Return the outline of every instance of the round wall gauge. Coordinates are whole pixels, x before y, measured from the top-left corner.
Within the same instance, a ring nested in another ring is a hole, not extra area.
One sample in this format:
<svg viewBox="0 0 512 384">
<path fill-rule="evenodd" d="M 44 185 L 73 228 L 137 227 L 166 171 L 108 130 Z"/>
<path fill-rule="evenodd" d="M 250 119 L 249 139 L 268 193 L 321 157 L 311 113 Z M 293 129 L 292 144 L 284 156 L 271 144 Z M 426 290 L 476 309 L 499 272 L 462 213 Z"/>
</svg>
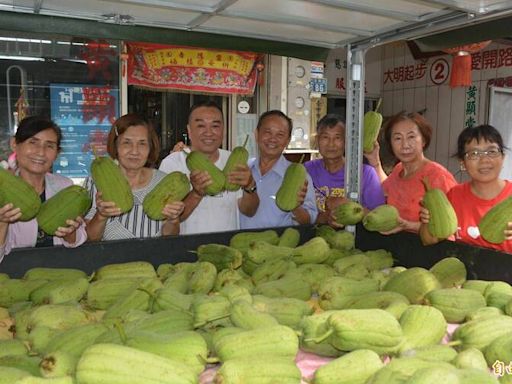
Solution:
<svg viewBox="0 0 512 384">
<path fill-rule="evenodd" d="M 297 98 L 296 96 L 295 102 L 295 106 L 300 109 L 304 107 L 305 103 L 305 102 L 304 98 L 303 98 L 299 96 Z"/>
<path fill-rule="evenodd" d="M 295 76 L 299 78 L 300 78 L 304 77 L 305 73 L 306 72 L 304 67 L 301 65 L 299 65 L 295 67 Z"/>
<path fill-rule="evenodd" d="M 250 105 L 247 101 L 243 100 L 239 102 L 237 108 L 239 113 L 244 114 L 248 113 L 250 109 Z"/>
<path fill-rule="evenodd" d="M 292 133 L 295 138 L 299 139 L 303 138 L 304 134 L 304 129 L 300 127 L 297 127 L 296 129 L 295 127 Z"/>
</svg>

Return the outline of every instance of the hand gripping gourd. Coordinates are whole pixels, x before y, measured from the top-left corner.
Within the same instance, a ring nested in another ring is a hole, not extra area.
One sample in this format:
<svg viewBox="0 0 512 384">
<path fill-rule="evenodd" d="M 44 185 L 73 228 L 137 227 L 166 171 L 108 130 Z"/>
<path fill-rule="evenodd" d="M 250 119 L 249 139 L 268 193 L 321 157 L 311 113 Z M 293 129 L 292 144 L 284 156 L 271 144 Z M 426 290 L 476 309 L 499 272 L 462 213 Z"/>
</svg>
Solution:
<svg viewBox="0 0 512 384">
<path fill-rule="evenodd" d="M 80 186 L 74 184 L 63 189 L 43 203 L 37 215 L 37 221 L 40 228 L 48 234 L 53 236 L 59 227 L 67 227 L 66 221 L 69 219 L 74 220 L 79 216 L 82 217 L 89 211 L 92 201 L 87 190 Z"/>
<path fill-rule="evenodd" d="M 214 196 L 218 194 L 223 191 L 226 182 L 226 178 L 223 172 L 212 163 L 203 153 L 196 151 L 192 151 L 187 155 L 186 160 L 186 164 L 188 168 L 191 172 L 196 171 L 205 171 L 211 176 L 212 183 L 205 188 L 205 192 L 209 195 Z"/>
<path fill-rule="evenodd" d="M 149 192 L 144 199 L 143 204 L 144 211 L 152 220 L 162 220 L 165 218 L 162 211 L 166 204 L 183 200 L 190 190 L 190 183 L 187 176 L 181 172 L 177 171 L 170 173 L 163 178 L 152 191 Z"/>
<path fill-rule="evenodd" d="M 363 219 L 364 215 L 364 209 L 362 205 L 355 201 L 349 201 L 339 205 L 334 209 L 333 214 L 336 219 L 336 223 L 344 225 L 354 225 L 358 223 Z"/>
<path fill-rule="evenodd" d="M 392 205 L 385 204 L 377 207 L 372 210 L 366 214 L 362 221 L 364 227 L 369 231 L 386 232 L 392 230 L 398 226 L 398 216 L 399 218 L 398 210 Z"/>
<path fill-rule="evenodd" d="M 104 201 L 115 202 L 116 206 L 120 209 L 123 214 L 131 210 L 133 206 L 133 194 L 130 186 L 126 178 L 121 171 L 118 165 L 109 157 L 103 156 L 105 157 L 96 157 L 91 164 L 91 175 L 97 189 L 102 195 L 102 200 Z"/>
<path fill-rule="evenodd" d="M 225 189 L 229 191 L 236 191 L 240 189 L 240 185 L 231 183 L 229 183 L 227 179 L 230 172 L 234 171 L 238 165 L 247 165 L 249 154 L 246 147 L 249 137 L 247 134 L 245 140 L 242 146 L 238 146 L 233 149 L 222 171 L 226 179 L 225 185 Z"/>
<path fill-rule="evenodd" d="M 381 104 L 382 100 L 380 98 L 374 111 L 369 111 L 365 113 L 363 123 L 363 148 L 364 152 L 371 152 L 378 137 L 382 122 L 383 117 L 378 111 Z"/>
<path fill-rule="evenodd" d="M 457 231 L 457 217 L 452 205 L 451 204 L 443 191 L 438 188 L 431 188 L 428 179 L 424 177 L 423 181 L 426 191 L 423 200 L 423 205 L 429 210 L 430 218 L 428 225 L 428 229 L 431 235 L 439 239 L 445 239 Z"/>
<path fill-rule="evenodd" d="M 303 164 L 301 164 L 304 154 L 299 163 L 291 163 L 286 170 L 280 187 L 276 194 L 276 204 L 282 211 L 291 211 L 298 207 L 299 203 L 297 198 L 298 192 L 302 189 L 307 178 L 307 171 Z"/>
<path fill-rule="evenodd" d="M 39 210 L 41 205 L 41 200 L 34 188 L 21 178 L 16 176 L 0 167 L 0 208 L 9 203 L 13 204 L 14 208 L 20 208 L 22 214 L 19 221 L 28 221 L 35 217 Z"/>
<path fill-rule="evenodd" d="M 507 227 L 512 211 L 512 196 L 511 196 L 496 205 L 487 212 L 479 222 L 478 226 L 481 236 L 490 243 L 497 244 L 502 243 L 505 239 L 504 231 Z"/>
</svg>

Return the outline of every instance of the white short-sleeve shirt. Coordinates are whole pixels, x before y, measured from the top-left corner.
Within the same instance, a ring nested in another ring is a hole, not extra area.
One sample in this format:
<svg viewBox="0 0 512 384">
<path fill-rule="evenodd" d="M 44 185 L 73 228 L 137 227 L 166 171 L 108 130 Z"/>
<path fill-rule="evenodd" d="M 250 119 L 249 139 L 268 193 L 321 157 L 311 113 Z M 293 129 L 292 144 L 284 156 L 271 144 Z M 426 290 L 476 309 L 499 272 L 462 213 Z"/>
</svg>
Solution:
<svg viewBox="0 0 512 384">
<path fill-rule="evenodd" d="M 234 192 L 224 191 L 215 196 L 204 196 L 198 205 L 187 219 L 180 224 L 180 234 L 187 234 L 228 231 L 239 229 L 239 219 L 238 200 L 242 195 L 243 191 L 239 190 Z M 190 172 L 186 164 L 186 153 L 182 151 L 170 153 L 162 162 L 159 169 L 166 173 L 170 173 L 174 171 L 179 171 L 184 173 L 189 176 Z M 230 154 L 228 150 L 219 149 L 219 157 L 215 164 L 221 171 L 225 165 Z"/>
</svg>

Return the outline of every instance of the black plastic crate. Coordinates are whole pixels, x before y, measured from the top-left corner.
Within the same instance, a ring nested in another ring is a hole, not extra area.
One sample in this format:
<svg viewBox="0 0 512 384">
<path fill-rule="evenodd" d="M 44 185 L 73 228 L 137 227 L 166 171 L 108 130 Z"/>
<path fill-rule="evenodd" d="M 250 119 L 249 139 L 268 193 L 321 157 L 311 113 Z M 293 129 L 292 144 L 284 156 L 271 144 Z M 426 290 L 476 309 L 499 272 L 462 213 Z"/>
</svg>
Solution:
<svg viewBox="0 0 512 384">
<path fill-rule="evenodd" d="M 143 260 L 149 261 L 156 266 L 163 263 L 174 263 L 186 261 L 196 261 L 196 256 L 193 252 L 200 244 L 213 243 L 228 244 L 230 238 L 239 231 L 225 232 L 144 239 L 136 239 L 88 243 L 74 249 L 60 247 L 16 249 L 6 256 L 0 266 L 0 272 L 8 273 L 12 277 L 20 277 L 30 268 L 39 267 L 77 268 L 89 273 L 106 264 Z M 362 250 L 369 250 L 383 248 L 392 252 L 396 260 L 395 264 L 407 267 L 419 266 L 429 268 L 440 259 L 450 256 L 457 257 L 466 264 L 469 279 L 501 280 L 512 283 L 512 255 L 449 241 L 444 241 L 432 246 L 423 246 L 416 234 L 403 233 L 387 236 L 365 230 L 362 226 L 357 226 L 356 247 Z M 314 236 L 315 230 L 314 226 L 298 226 L 302 243 Z M 285 228 L 275 228 L 279 233 Z"/>
</svg>

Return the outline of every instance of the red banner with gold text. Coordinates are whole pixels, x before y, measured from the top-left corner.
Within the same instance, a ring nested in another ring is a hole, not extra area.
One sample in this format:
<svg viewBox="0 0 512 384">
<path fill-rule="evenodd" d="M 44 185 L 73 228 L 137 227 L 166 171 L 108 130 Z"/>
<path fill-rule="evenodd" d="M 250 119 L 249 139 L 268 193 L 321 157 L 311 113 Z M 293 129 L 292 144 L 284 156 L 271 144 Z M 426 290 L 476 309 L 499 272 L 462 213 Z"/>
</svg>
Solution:
<svg viewBox="0 0 512 384">
<path fill-rule="evenodd" d="M 257 72 L 255 64 L 259 54 L 248 52 L 217 50 L 180 46 L 174 46 L 140 43 L 128 43 L 127 47 L 128 57 L 128 84 L 164 90 L 169 90 L 173 89 L 200 92 L 238 94 L 253 94 L 257 78 Z"/>
</svg>

